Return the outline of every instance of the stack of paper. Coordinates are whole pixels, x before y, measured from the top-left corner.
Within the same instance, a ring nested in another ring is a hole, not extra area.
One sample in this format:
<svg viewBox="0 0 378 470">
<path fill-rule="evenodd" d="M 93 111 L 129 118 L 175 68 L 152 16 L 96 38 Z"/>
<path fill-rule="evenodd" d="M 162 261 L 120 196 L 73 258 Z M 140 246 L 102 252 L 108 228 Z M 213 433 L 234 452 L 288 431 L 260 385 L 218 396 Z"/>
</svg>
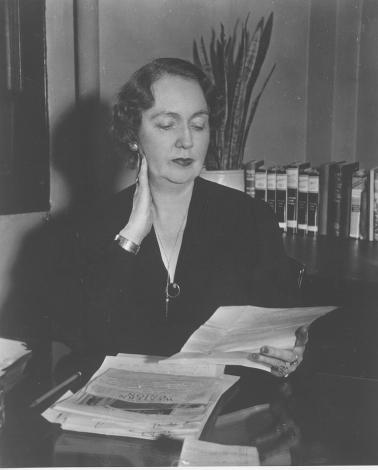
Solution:
<svg viewBox="0 0 378 470">
<path fill-rule="evenodd" d="M 254 306 L 231 306 L 218 308 L 208 321 L 196 330 L 184 345 L 180 352 L 162 361 L 174 365 L 194 363 L 228 365 L 240 365 L 270 371 L 270 367 L 251 360 L 249 355 L 254 352 L 258 353 L 261 347 L 265 345 L 277 348 L 290 349 L 294 347 L 296 339 L 295 333 L 297 329 L 303 326 L 308 327 L 314 320 L 337 308 L 333 306 L 304 307 L 290 308 L 266 308 Z"/>
<path fill-rule="evenodd" d="M 31 355 L 31 351 L 27 348 L 25 344 L 20 341 L 2 338 L 0 338 L 0 386 L 6 391 L 10 390 L 19 380 L 21 377 L 25 367 Z"/>
<path fill-rule="evenodd" d="M 161 358 L 133 355 L 121 355 L 116 357 L 108 357 L 86 386 L 73 395 L 65 396 L 44 412 L 43 416 L 51 422 L 60 423 L 62 429 L 111 435 L 115 435 L 149 439 L 153 439 L 162 435 L 182 439 L 188 436 L 198 438 L 220 396 L 237 381 L 238 377 L 224 375 L 221 368 L 204 365 L 186 366 L 174 366 L 157 362 Z"/>
</svg>

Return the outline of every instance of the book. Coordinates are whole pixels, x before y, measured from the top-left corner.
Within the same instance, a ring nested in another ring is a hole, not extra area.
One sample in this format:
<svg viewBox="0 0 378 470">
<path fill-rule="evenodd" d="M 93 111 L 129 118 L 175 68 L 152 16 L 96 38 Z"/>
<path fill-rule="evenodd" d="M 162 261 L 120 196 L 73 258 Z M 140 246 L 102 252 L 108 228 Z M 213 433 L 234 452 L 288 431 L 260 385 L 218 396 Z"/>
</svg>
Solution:
<svg viewBox="0 0 378 470">
<path fill-rule="evenodd" d="M 277 168 L 275 167 L 270 167 L 267 171 L 267 201 L 268 205 L 272 208 L 273 212 L 276 212 L 276 174 Z"/>
<path fill-rule="evenodd" d="M 359 162 L 344 162 L 342 163 L 337 163 L 330 177 L 330 188 L 329 223 L 328 234 L 338 237 L 346 238 L 349 236 L 350 222 L 350 213 L 352 182 L 352 176 L 354 172 L 359 169 Z"/>
<path fill-rule="evenodd" d="M 336 166 L 339 162 L 332 161 L 322 164 L 319 168 L 319 212 L 318 233 L 321 235 L 327 235 L 329 226 L 330 198 L 330 182 L 333 178 L 332 175 L 335 170 Z"/>
<path fill-rule="evenodd" d="M 374 174 L 374 231 L 373 229 L 374 235 L 374 241 L 378 241 L 378 170 L 376 170 Z"/>
<path fill-rule="evenodd" d="M 245 178 L 245 193 L 252 197 L 255 197 L 255 177 L 256 169 L 263 165 L 264 164 L 264 160 L 254 160 L 247 162 L 244 164 Z"/>
<path fill-rule="evenodd" d="M 298 215 L 298 195 L 299 173 L 301 169 L 304 169 L 310 166 L 310 164 L 305 162 L 293 162 L 286 166 L 287 180 L 287 232 L 291 234 L 297 233 Z"/>
<path fill-rule="evenodd" d="M 307 230 L 307 234 L 314 237 L 317 235 L 318 231 L 319 199 L 319 171 L 316 169 L 311 169 L 308 173 L 309 178 L 308 183 L 308 203 Z"/>
<path fill-rule="evenodd" d="M 267 200 L 267 167 L 264 165 L 256 169 L 255 176 L 255 198 L 258 199 L 265 201 Z"/>
<path fill-rule="evenodd" d="M 369 241 L 378 240 L 378 166 L 369 170 L 369 202 L 368 206 L 369 212 L 369 223 L 368 221 L 369 229 L 368 237 Z"/>
<path fill-rule="evenodd" d="M 286 232 L 287 228 L 287 179 L 286 168 L 282 167 L 277 167 L 276 176 L 276 214 L 279 225 L 282 231 Z"/>
<path fill-rule="evenodd" d="M 351 204 L 350 226 L 349 237 L 359 239 L 361 236 L 364 240 L 364 234 L 367 230 L 364 230 L 364 223 L 366 223 L 366 217 L 362 216 L 361 218 L 361 213 L 363 209 L 363 201 L 368 199 L 362 195 L 367 192 L 368 178 L 368 172 L 365 170 L 359 170 L 354 172 L 352 176 Z"/>
<path fill-rule="evenodd" d="M 299 172 L 298 183 L 298 223 L 297 230 L 298 234 L 303 235 L 307 235 L 308 221 L 308 194 L 309 180 L 309 176 L 305 169 Z"/>
</svg>

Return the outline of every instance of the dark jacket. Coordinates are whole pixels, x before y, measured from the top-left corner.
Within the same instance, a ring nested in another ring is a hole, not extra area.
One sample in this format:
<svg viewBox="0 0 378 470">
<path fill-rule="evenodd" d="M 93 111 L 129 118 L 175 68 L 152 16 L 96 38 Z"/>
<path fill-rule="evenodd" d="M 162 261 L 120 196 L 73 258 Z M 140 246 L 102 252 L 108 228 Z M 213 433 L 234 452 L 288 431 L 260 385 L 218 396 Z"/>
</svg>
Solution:
<svg viewBox="0 0 378 470">
<path fill-rule="evenodd" d="M 176 269 L 175 280 L 181 287 L 181 294 L 175 299 L 170 301 L 168 318 L 165 318 L 165 288 L 167 276 L 153 228 L 147 237 L 143 240 L 140 251 L 136 256 L 120 248 L 114 240 L 115 235 L 126 225 L 131 211 L 134 186 L 122 191 L 85 223 L 81 231 L 81 238 L 86 254 L 87 273 L 84 280 L 86 303 L 81 349 L 102 354 L 112 354 L 120 352 L 169 355 L 179 351 L 192 332 L 207 320 L 220 305 L 290 306 L 295 302 L 295 283 L 290 273 L 278 225 L 270 208 L 264 203 L 235 190 L 198 178 L 195 182 L 182 244 Z"/>
</svg>

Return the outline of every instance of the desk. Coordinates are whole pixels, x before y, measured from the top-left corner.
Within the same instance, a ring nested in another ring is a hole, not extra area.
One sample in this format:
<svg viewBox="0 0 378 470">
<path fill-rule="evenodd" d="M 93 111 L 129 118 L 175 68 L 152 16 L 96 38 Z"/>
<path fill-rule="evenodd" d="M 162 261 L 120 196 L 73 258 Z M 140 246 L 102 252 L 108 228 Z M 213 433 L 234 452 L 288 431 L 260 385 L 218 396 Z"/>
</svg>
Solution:
<svg viewBox="0 0 378 470">
<path fill-rule="evenodd" d="M 315 238 L 289 235 L 283 234 L 283 241 L 287 254 L 305 264 L 307 282 L 304 286 L 304 299 L 309 303 L 334 303 L 340 305 L 347 305 L 351 299 L 369 297 L 372 305 L 378 306 L 378 243 L 351 239 L 344 239 L 321 236 Z"/>
<path fill-rule="evenodd" d="M 277 379 L 263 372 L 251 370 L 237 385 L 236 395 L 216 409 L 202 435 L 203 440 L 228 444 L 254 445 L 258 447 L 263 464 L 298 465 L 357 465 L 378 464 L 378 380 L 353 378 L 320 373 L 311 375 L 300 369 L 286 381 Z M 171 466 L 177 463 L 181 448 L 181 442 L 172 440 L 152 441 L 60 431 L 57 425 L 52 425 L 42 419 L 37 412 L 13 407 L 11 402 L 6 425 L 1 436 L 1 467 L 69 466 Z M 257 413 L 238 414 L 238 410 L 269 402 L 269 408 Z M 232 413 L 239 418 L 227 423 L 224 413 Z"/>
<path fill-rule="evenodd" d="M 378 243 L 365 241 L 320 236 L 316 238 L 296 236 L 291 236 L 284 234 L 283 241 L 287 254 L 305 264 L 306 272 L 301 292 L 303 305 L 335 305 L 344 307 L 338 311 L 315 323 L 310 331 L 310 339 L 316 343 L 317 353 L 312 356 L 318 363 L 318 369 L 322 371 L 360 377 L 371 377 L 378 378 Z"/>
</svg>

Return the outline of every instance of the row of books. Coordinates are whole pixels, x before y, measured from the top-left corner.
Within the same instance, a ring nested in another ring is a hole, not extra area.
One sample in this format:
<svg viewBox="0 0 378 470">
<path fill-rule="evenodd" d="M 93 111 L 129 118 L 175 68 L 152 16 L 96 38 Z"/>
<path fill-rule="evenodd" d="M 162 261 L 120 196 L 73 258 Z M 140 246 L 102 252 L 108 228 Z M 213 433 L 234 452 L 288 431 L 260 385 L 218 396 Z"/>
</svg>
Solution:
<svg viewBox="0 0 378 470">
<path fill-rule="evenodd" d="M 276 214 L 281 229 L 287 233 L 314 236 L 318 234 L 344 238 L 353 238 L 374 241 L 378 241 L 378 167 L 367 170 L 359 168 L 359 162 L 331 161 L 314 168 L 307 162 L 295 162 L 281 166 L 265 166 L 263 160 L 254 160 L 245 164 L 245 191 L 252 197 L 261 199 L 267 202 Z"/>
</svg>

